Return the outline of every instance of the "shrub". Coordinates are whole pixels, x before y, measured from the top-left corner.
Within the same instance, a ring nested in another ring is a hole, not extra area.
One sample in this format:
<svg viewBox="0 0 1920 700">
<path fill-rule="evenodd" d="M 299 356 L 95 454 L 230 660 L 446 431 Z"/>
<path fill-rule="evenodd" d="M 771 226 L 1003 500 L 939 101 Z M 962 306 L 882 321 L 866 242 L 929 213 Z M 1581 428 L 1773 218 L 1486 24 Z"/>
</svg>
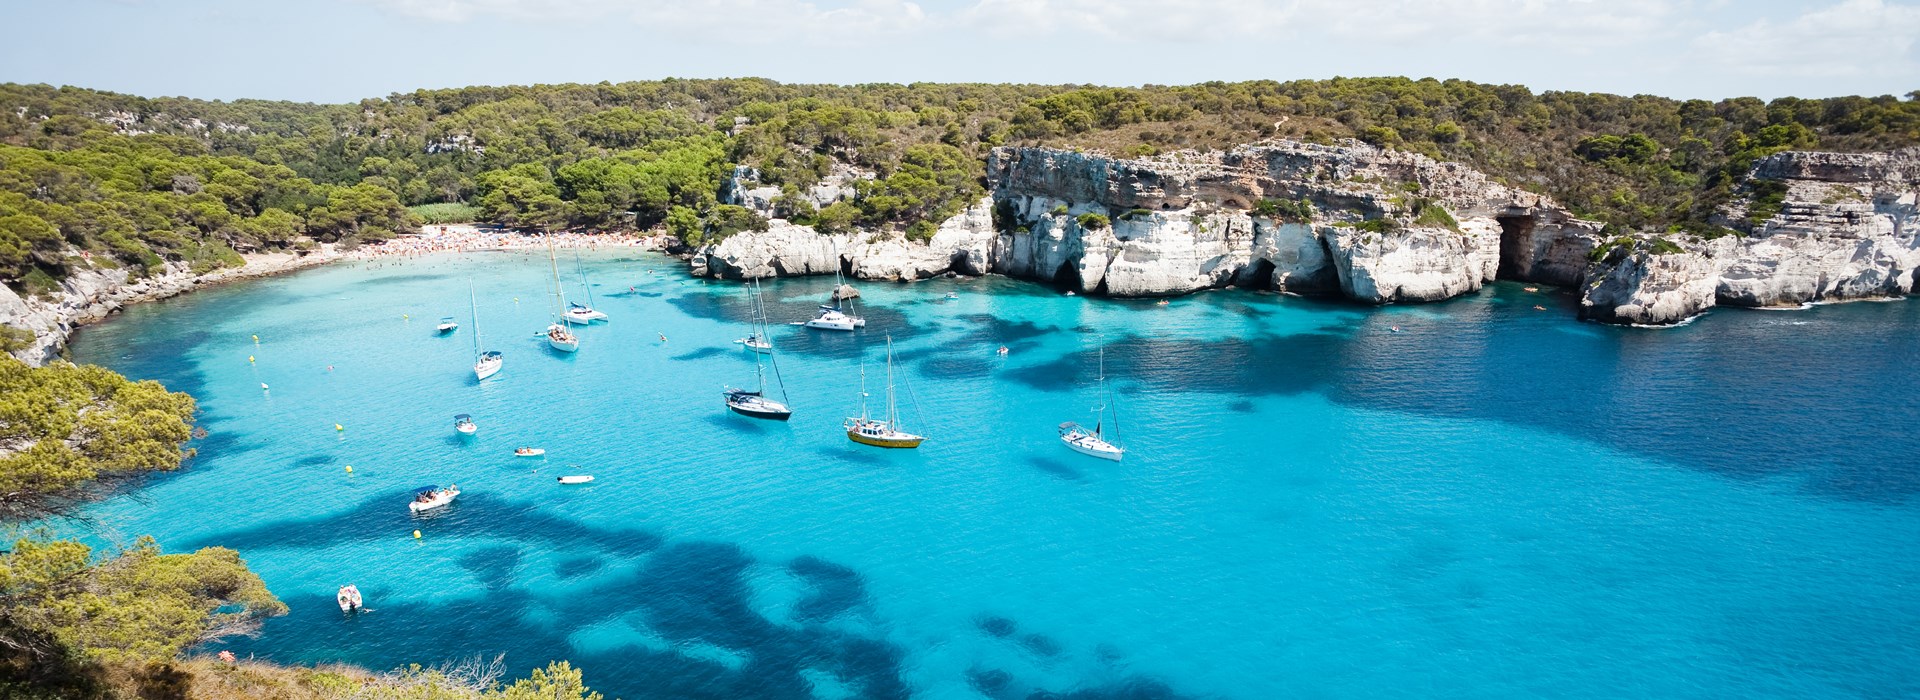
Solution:
<svg viewBox="0 0 1920 700">
<path fill-rule="evenodd" d="M 1309 200 L 1290 200 L 1263 198 L 1256 202 L 1252 210 L 1254 214 L 1288 222 L 1301 223 L 1309 222 L 1314 217 L 1314 208 Z"/>
<path fill-rule="evenodd" d="M 1100 230 L 1108 228 L 1110 224 L 1110 220 L 1106 215 L 1090 212 L 1079 216 L 1076 221 L 1083 229 L 1090 230 Z"/>
<path fill-rule="evenodd" d="M 1059 204 L 1052 208 L 1051 215 L 1056 216 L 1064 216 L 1068 214 L 1070 210 L 1067 204 Z"/>
<path fill-rule="evenodd" d="M 1389 217 L 1383 217 L 1375 219 L 1368 219 L 1356 223 L 1352 226 L 1358 230 L 1376 233 L 1386 233 L 1398 230 L 1400 226 L 1397 221 Z"/>
<path fill-rule="evenodd" d="M 1662 237 L 1657 237 L 1651 240 L 1651 254 L 1660 255 L 1676 254 L 1685 252 L 1684 248 L 1670 240 Z"/>
<path fill-rule="evenodd" d="M 1765 180 L 1756 180 L 1749 184 L 1752 192 L 1751 203 L 1748 210 L 1748 222 L 1757 227 L 1761 226 L 1779 214 L 1784 208 L 1784 203 L 1787 187 L 1783 182 Z"/>
<path fill-rule="evenodd" d="M 1459 224 L 1451 214 L 1442 206 L 1423 199 L 1415 201 L 1415 217 L 1412 223 L 1416 226 L 1434 228 L 1442 228 L 1456 232 L 1460 231 Z"/>
<path fill-rule="evenodd" d="M 1129 210 L 1118 217 L 1121 221 L 1130 221 L 1145 217 L 1149 217 L 1153 214 L 1152 210 L 1141 208 L 1135 208 Z"/>
</svg>

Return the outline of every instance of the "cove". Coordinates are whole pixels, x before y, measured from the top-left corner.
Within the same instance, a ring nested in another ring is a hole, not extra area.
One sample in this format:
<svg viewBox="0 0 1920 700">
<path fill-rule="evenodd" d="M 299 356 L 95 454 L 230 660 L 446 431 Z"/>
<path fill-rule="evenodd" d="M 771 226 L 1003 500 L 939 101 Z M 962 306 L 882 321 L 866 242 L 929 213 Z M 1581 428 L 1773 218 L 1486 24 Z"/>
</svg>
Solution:
<svg viewBox="0 0 1920 700">
<path fill-rule="evenodd" d="M 74 338 L 72 357 L 195 394 L 210 433 L 186 468 L 87 509 L 98 540 L 149 532 L 171 551 L 215 545 L 236 547 L 294 612 L 223 648 L 285 662 L 347 661 L 377 669 L 504 652 L 515 669 L 569 658 L 609 697 L 1069 697 L 1902 696 L 1920 693 L 1916 542 L 1919 537 L 1920 305 L 1859 303 L 1780 313 L 1716 311 L 1685 327 L 1654 331 L 1570 322 L 1570 296 L 1503 283 L 1449 302 L 1382 309 L 1228 290 L 1155 303 L 1074 297 L 1004 278 L 862 285 L 865 331 L 838 335 L 776 324 L 807 317 L 832 279 L 782 279 L 765 286 L 794 419 L 784 425 L 727 414 L 719 391 L 753 381 L 752 359 L 730 341 L 746 333 L 747 303 L 739 284 L 689 279 L 672 257 L 625 252 L 588 254 L 585 268 L 609 323 L 583 329 L 577 356 L 552 354 L 533 335 L 547 324 L 545 256 L 495 252 L 332 266 L 141 305 Z M 893 337 L 908 423 L 932 438 L 918 451 L 885 452 L 848 443 L 839 422 L 857 410 L 861 362 L 877 395 L 883 339 Z M 1111 464 L 1070 453 L 1054 440 L 1054 424 L 1089 416 L 1095 359 L 1102 348 L 1119 397 L 1126 461 Z M 498 378 L 473 383 L 467 282 L 477 285 L 481 329 L 508 360 Z M 451 481 L 467 493 L 444 514 L 410 518 L 404 505 L 413 486 Z M 331 596 L 345 582 L 359 585 L 372 612 L 343 618 Z M 454 414 L 473 414 L 479 435 L 455 438 Z M 592 472 L 592 485 L 558 487 L 555 475 Z M 547 448 L 544 461 L 513 457 L 517 445 Z M 432 332 L 446 314 L 463 324 L 450 338 Z"/>
</svg>

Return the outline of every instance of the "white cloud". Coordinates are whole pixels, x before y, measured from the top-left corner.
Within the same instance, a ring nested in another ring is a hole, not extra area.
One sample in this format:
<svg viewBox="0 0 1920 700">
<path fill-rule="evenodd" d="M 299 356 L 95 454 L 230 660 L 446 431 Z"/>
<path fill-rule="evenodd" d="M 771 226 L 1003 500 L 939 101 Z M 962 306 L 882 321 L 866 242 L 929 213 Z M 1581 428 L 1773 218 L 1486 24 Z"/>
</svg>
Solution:
<svg viewBox="0 0 1920 700">
<path fill-rule="evenodd" d="M 1729 31 L 1705 33 L 1692 43 L 1696 58 L 1740 73 L 1804 77 L 1847 78 L 1877 76 L 1910 78 L 1920 73 L 1913 51 L 1920 36 L 1920 6 L 1873 0 L 1845 0 L 1831 6 L 1815 9 L 1783 23 L 1763 20 Z"/>
</svg>

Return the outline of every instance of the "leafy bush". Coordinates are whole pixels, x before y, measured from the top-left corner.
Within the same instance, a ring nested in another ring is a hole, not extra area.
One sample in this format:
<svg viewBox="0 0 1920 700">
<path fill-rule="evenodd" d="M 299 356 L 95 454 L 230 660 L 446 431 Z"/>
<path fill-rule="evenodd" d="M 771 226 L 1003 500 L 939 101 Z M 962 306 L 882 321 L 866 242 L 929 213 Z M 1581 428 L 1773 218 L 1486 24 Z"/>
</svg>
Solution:
<svg viewBox="0 0 1920 700">
<path fill-rule="evenodd" d="M 1413 207 L 1415 214 L 1413 221 L 1413 226 L 1432 228 L 1441 228 L 1457 232 L 1461 231 L 1458 222 L 1443 206 L 1425 199 L 1417 199 Z"/>
<path fill-rule="evenodd" d="M 1106 215 L 1088 212 L 1079 216 L 1076 220 L 1080 227 L 1090 231 L 1106 229 L 1110 226 L 1110 220 Z"/>
<path fill-rule="evenodd" d="M 1388 216 L 1374 219 L 1367 219 L 1354 223 L 1353 227 L 1359 230 L 1375 233 L 1386 233 L 1399 230 L 1400 226 L 1398 222 Z"/>
<path fill-rule="evenodd" d="M 1306 223 L 1311 221 L 1315 211 L 1310 201 L 1304 200 L 1290 200 L 1263 198 L 1255 202 L 1252 212 L 1257 215 L 1292 223 Z"/>
<path fill-rule="evenodd" d="M 1054 216 L 1064 216 L 1068 214 L 1070 210 L 1067 204 L 1057 204 L 1049 213 Z"/>
<path fill-rule="evenodd" d="M 1765 224 L 1783 211 L 1787 186 L 1779 181 L 1757 180 L 1750 183 L 1751 193 L 1751 203 L 1748 209 L 1748 222 L 1757 227 Z"/>
</svg>

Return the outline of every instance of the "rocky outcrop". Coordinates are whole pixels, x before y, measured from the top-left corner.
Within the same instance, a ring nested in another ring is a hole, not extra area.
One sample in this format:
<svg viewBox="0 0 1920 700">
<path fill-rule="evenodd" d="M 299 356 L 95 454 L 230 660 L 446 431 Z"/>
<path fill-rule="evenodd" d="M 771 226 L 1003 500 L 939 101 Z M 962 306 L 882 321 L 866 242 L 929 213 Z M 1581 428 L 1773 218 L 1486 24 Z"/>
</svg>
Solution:
<svg viewBox="0 0 1920 700">
<path fill-rule="evenodd" d="M 973 275 L 995 272 L 1108 296 L 1163 296 L 1233 285 L 1304 294 L 1334 294 L 1372 303 L 1440 300 L 1472 291 L 1501 274 L 1562 283 L 1576 282 L 1599 226 L 1575 219 L 1546 198 L 1494 182 L 1470 168 L 1352 142 L 1337 146 L 1286 142 L 1231 150 L 1131 160 L 1053 149 L 997 149 L 987 161 L 991 196 L 944 224 L 927 244 L 892 235 L 804 238 L 805 227 L 777 223 L 769 232 L 743 233 L 694 253 L 694 274 L 733 277 L 841 269 L 858 279 L 913 280 L 949 272 Z M 839 268 L 816 261 L 823 248 L 841 250 Z"/>
<path fill-rule="evenodd" d="M 1588 270 L 1581 316 L 1611 322 L 1659 324 L 1679 322 L 1715 305 L 1755 307 L 1797 306 L 1815 302 L 1897 297 L 1913 293 L 1920 264 L 1920 149 L 1876 154 L 1785 152 L 1757 161 L 1742 188 L 1742 197 L 1723 208 L 1715 219 L 1733 234 L 1707 239 L 1682 235 L 1618 239 L 1630 255 L 1612 251 Z"/>
<path fill-rule="evenodd" d="M 336 259 L 329 245 L 320 252 L 302 256 L 287 254 L 250 256 L 247 266 L 217 270 L 201 275 L 193 274 L 185 263 L 171 263 L 159 274 L 134 279 L 124 267 L 88 267 L 75 269 L 61 281 L 59 289 L 45 294 L 23 296 L 7 286 L 0 286 L 0 324 L 33 333 L 33 341 L 10 354 L 35 366 L 57 358 L 73 329 L 100 320 L 130 304 L 170 297 L 205 285 L 296 269 Z"/>
</svg>

